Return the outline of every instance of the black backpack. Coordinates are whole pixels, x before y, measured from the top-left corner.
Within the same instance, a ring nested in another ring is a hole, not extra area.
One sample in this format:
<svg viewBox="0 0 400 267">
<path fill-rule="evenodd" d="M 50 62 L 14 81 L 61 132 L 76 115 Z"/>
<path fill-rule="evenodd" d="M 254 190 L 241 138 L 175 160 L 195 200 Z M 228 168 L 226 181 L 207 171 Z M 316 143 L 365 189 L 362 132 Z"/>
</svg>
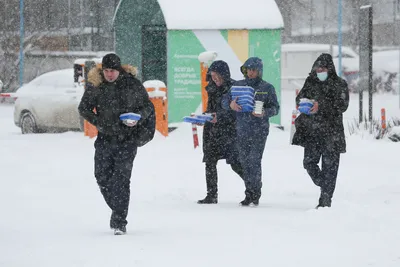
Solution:
<svg viewBox="0 0 400 267">
<path fill-rule="evenodd" d="M 137 125 L 135 127 L 136 132 L 135 135 L 135 141 L 137 146 L 140 147 L 144 146 L 146 144 L 151 141 L 154 137 L 155 132 L 156 128 L 156 122 L 155 109 L 153 103 L 150 102 L 151 110 L 151 112 L 147 118 L 143 120 L 139 120 Z"/>
</svg>

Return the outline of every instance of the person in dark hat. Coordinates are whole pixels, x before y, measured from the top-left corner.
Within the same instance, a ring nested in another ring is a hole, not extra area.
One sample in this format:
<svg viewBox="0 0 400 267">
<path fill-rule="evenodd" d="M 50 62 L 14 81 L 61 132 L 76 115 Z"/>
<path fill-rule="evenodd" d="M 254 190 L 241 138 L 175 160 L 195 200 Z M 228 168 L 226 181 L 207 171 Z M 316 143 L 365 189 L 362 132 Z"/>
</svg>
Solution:
<svg viewBox="0 0 400 267">
<path fill-rule="evenodd" d="M 81 116 L 97 128 L 98 134 L 95 143 L 95 163 L 94 170 L 97 183 L 106 202 L 112 211 L 110 225 L 116 235 L 125 234 L 126 230 L 130 193 L 130 181 L 134 159 L 137 153 L 137 148 L 144 145 L 153 138 L 155 129 L 155 112 L 146 90 L 142 84 L 136 77 L 136 69 L 128 65 L 122 66 L 120 58 L 115 54 L 106 54 L 102 60 L 102 66 L 92 69 L 88 74 L 88 79 L 85 91 L 78 108 Z M 119 118 L 122 113 L 137 113 L 142 117 L 137 121 L 123 121 Z"/>
<path fill-rule="evenodd" d="M 213 120 L 205 123 L 203 134 L 203 161 L 205 164 L 205 174 L 206 178 L 207 194 L 205 198 L 198 201 L 199 204 L 214 204 L 218 202 L 218 183 L 217 162 L 222 159 L 226 159 L 226 163 L 231 165 L 231 168 L 241 177 L 243 173 L 238 157 L 238 153 L 236 147 L 236 119 L 233 110 L 226 110 L 222 108 L 222 99 L 224 94 L 228 93 L 231 86 L 234 82 L 231 78 L 229 66 L 225 61 L 217 60 L 212 63 L 209 68 L 207 77 L 208 83 L 206 87 L 208 98 L 206 113 L 213 114 Z"/>
<path fill-rule="evenodd" d="M 245 199 L 239 203 L 243 206 L 258 205 L 261 196 L 262 182 L 262 170 L 261 163 L 269 131 L 269 118 L 279 114 L 280 106 L 276 94 L 274 86 L 262 79 L 263 71 L 263 63 L 261 59 L 257 57 L 251 57 L 240 67 L 245 79 L 236 82 L 233 86 L 248 87 L 254 88 L 254 100 L 258 101 L 262 104 L 261 108 L 262 112 L 258 113 L 254 112 L 242 112 L 242 106 L 237 103 L 237 98 L 232 98 L 230 94 L 226 94 L 223 101 L 223 105 L 225 109 L 229 109 L 235 111 L 236 119 L 236 124 L 237 142 L 240 162 L 243 169 L 243 177 L 245 185 Z"/>
<path fill-rule="evenodd" d="M 324 53 L 319 56 L 313 65 L 310 73 L 296 99 L 298 105 L 301 99 L 305 99 L 312 100 L 314 103 L 309 113 L 303 113 L 298 116 L 295 121 L 296 130 L 292 140 L 292 144 L 304 147 L 304 155 L 303 164 L 315 185 L 319 187 L 321 191 L 317 208 L 324 207 L 331 207 L 333 194 L 335 190 L 340 160 L 340 154 L 346 152 L 346 145 L 343 122 L 343 113 L 347 110 L 349 103 L 349 91 L 346 81 L 341 78 L 337 75 L 331 55 Z M 321 169 L 318 165 L 322 158 Z"/>
</svg>

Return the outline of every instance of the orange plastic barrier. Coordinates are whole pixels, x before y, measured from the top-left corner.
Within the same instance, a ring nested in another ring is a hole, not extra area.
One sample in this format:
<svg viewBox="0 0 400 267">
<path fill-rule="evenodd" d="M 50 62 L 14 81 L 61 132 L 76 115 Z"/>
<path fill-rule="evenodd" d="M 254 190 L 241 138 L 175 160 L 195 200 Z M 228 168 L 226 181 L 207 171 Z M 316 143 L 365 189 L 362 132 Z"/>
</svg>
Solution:
<svg viewBox="0 0 400 267">
<path fill-rule="evenodd" d="M 168 101 L 166 95 L 167 97 L 167 88 L 165 87 L 146 87 L 146 83 L 144 84 L 146 89 L 149 94 L 150 99 L 153 104 L 155 108 L 156 116 L 156 130 L 160 132 L 163 136 L 168 136 Z"/>
<path fill-rule="evenodd" d="M 205 112 L 207 108 L 208 96 L 207 92 L 206 91 L 206 87 L 208 83 L 206 80 L 206 76 L 208 71 L 208 66 L 204 63 L 202 62 L 200 63 L 201 67 L 201 86 L 202 104 L 202 111 Z"/>
</svg>

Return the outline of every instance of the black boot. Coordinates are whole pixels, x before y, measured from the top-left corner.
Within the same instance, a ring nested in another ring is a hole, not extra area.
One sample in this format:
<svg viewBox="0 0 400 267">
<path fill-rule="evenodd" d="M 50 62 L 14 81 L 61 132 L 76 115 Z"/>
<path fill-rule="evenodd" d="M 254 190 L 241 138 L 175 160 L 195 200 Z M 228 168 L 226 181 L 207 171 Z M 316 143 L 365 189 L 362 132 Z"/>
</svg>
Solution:
<svg viewBox="0 0 400 267">
<path fill-rule="evenodd" d="M 239 203 L 241 204 L 239 205 L 245 206 L 249 206 L 252 202 L 253 204 L 253 193 L 247 190 L 245 192 L 245 199 Z"/>
<path fill-rule="evenodd" d="M 240 202 L 240 205 L 245 206 L 249 206 L 253 201 L 251 197 L 247 195 L 246 196 L 244 200 Z"/>
<path fill-rule="evenodd" d="M 114 229 L 114 235 L 122 235 L 126 234 L 126 226 L 121 226 Z"/>
<path fill-rule="evenodd" d="M 200 200 L 198 200 L 197 204 L 216 204 L 218 203 L 218 199 L 217 195 L 215 195 L 207 194 L 207 195 L 204 199 Z"/>
<path fill-rule="evenodd" d="M 246 189 L 245 194 L 246 196 L 244 200 L 240 202 L 240 205 L 245 206 L 249 206 L 250 204 L 254 204 L 256 206 L 260 205 L 259 204 L 259 200 L 261 196 L 261 193 L 255 193 L 251 191 L 247 191 Z"/>
<path fill-rule="evenodd" d="M 261 196 L 261 194 L 253 194 L 252 197 L 252 203 L 256 206 L 260 205 L 259 204 L 259 200 Z"/>
<path fill-rule="evenodd" d="M 317 209 L 323 207 L 331 207 L 331 203 L 332 201 L 330 196 L 326 193 L 321 192 L 320 199 L 319 197 L 319 202 L 316 208 Z"/>
<path fill-rule="evenodd" d="M 243 206 L 249 206 L 253 201 L 250 196 L 246 196 L 239 204 Z"/>
</svg>

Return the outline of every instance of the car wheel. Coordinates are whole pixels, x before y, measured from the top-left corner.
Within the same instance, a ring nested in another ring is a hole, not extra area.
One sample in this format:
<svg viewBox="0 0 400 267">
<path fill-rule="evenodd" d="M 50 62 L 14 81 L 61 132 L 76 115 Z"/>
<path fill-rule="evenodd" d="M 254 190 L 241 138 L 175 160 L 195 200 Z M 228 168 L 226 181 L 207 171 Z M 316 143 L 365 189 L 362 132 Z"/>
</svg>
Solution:
<svg viewBox="0 0 400 267">
<path fill-rule="evenodd" d="M 21 118 L 21 124 L 20 122 L 21 128 L 22 135 L 23 134 L 27 134 L 38 133 L 37 125 L 33 116 L 31 113 L 27 112 L 28 113 L 24 113 Z"/>
</svg>

